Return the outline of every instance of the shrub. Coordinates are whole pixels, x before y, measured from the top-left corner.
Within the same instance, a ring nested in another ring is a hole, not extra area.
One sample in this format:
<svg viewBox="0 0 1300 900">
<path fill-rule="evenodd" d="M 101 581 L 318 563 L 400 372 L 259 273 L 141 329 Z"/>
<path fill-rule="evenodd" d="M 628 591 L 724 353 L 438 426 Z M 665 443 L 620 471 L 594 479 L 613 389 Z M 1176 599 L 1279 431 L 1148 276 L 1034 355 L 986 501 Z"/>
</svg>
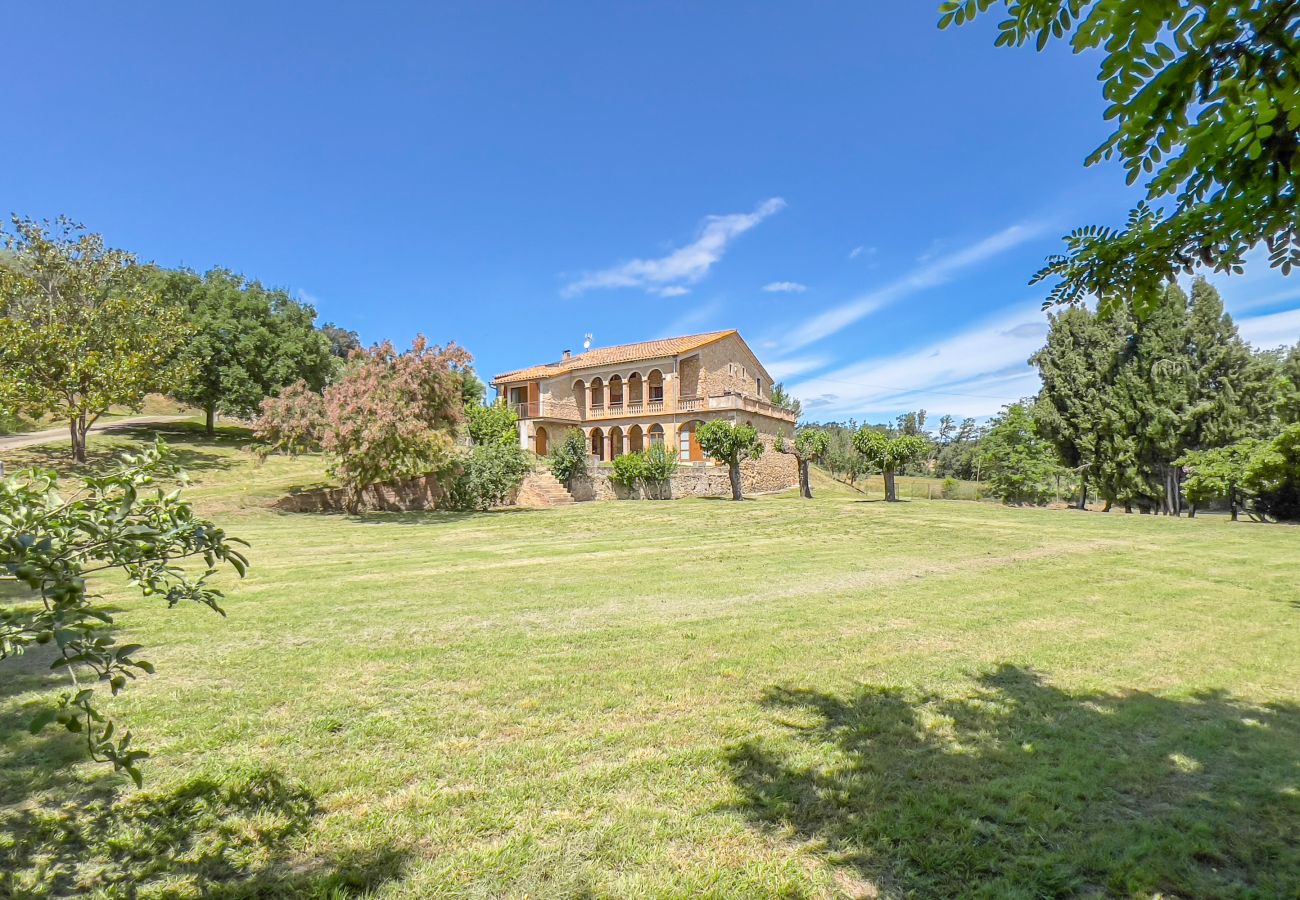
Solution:
<svg viewBox="0 0 1300 900">
<path fill-rule="evenodd" d="M 324 398 L 302 379 L 283 389 L 278 396 L 265 398 L 261 403 L 261 413 L 254 424 L 254 434 L 259 442 L 257 452 L 260 457 L 277 452 L 293 456 L 300 453 L 319 451 L 322 446 L 326 423 Z"/>
<path fill-rule="evenodd" d="M 486 406 L 478 403 L 467 404 L 465 408 L 468 430 L 471 439 L 476 445 L 499 444 L 517 446 L 519 442 L 518 417 L 515 411 L 501 398 L 494 403 Z"/>
<path fill-rule="evenodd" d="M 568 483 L 571 479 L 587 474 L 587 460 L 588 454 L 585 436 L 580 429 L 569 429 L 553 447 L 549 455 L 549 468 L 554 477 L 562 483 Z"/>
<path fill-rule="evenodd" d="M 450 508 L 465 510 L 482 510 L 504 504 L 519 486 L 531 468 L 531 462 L 527 454 L 516 444 L 488 443 L 475 446 L 462 462 L 461 470 L 450 485 L 448 504 Z"/>
<path fill-rule="evenodd" d="M 626 453 L 615 457 L 612 462 L 611 479 L 631 490 L 645 477 L 645 459 L 642 452 Z"/>
<path fill-rule="evenodd" d="M 944 499 L 955 499 L 959 486 L 959 481 L 950 475 L 943 480 L 941 490 L 941 494 Z"/>
</svg>

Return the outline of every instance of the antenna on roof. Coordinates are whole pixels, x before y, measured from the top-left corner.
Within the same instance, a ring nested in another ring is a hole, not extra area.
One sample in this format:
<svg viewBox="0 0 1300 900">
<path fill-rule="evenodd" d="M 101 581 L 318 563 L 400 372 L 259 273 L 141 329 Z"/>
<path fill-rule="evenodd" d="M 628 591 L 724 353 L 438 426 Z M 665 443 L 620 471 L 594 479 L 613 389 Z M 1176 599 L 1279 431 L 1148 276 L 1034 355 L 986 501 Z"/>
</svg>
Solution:
<svg viewBox="0 0 1300 900">
<path fill-rule="evenodd" d="M 583 348 L 586 350 L 590 349 L 593 339 L 593 333 L 586 333 L 584 336 Z"/>
</svg>

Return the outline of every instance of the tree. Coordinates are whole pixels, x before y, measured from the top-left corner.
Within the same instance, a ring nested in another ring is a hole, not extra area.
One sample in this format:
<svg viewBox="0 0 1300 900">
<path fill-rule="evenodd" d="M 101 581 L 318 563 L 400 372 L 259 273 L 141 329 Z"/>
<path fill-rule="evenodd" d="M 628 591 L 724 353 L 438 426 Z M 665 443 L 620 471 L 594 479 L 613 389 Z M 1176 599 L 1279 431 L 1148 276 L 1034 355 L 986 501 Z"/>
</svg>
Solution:
<svg viewBox="0 0 1300 900">
<path fill-rule="evenodd" d="M 201 277 L 190 271 L 164 271 L 157 276 L 158 289 L 164 298 L 186 309 L 192 332 L 181 354 L 190 377 L 168 393 L 205 411 L 207 434 L 213 435 L 217 413 L 244 418 L 255 416 L 262 400 L 300 379 L 316 392 L 322 390 L 335 370 L 328 337 L 314 327 L 315 310 L 294 300 L 285 291 L 268 289 L 233 272 L 217 268 Z"/>
<path fill-rule="evenodd" d="M 139 408 L 146 393 L 173 384 L 180 374 L 172 363 L 188 331 L 182 311 L 149 287 L 147 270 L 125 251 L 106 248 L 102 238 L 61 216 L 54 224 L 13 216 L 13 233 L 4 236 L 11 255 L 0 261 L 0 405 L 36 416 L 52 413 L 68 422 L 74 459 L 84 463 L 86 434 L 99 417 L 115 405 Z"/>
<path fill-rule="evenodd" d="M 468 431 L 473 443 L 480 445 L 495 444 L 519 447 L 518 415 L 515 410 L 500 397 L 495 403 L 488 405 L 477 403 L 466 404 L 465 410 Z"/>
<path fill-rule="evenodd" d="M 585 436 L 581 429 L 571 428 L 562 435 L 559 441 L 554 443 L 549 452 L 549 464 L 552 475 L 562 483 L 567 483 L 575 478 L 587 474 L 587 458 L 589 451 Z"/>
<path fill-rule="evenodd" d="M 517 442 L 508 444 L 496 441 L 474 445 L 467 456 L 458 461 L 459 473 L 451 480 L 448 492 L 448 504 L 452 509 L 471 510 L 486 510 L 506 503 L 531 469 L 531 460 Z"/>
<path fill-rule="evenodd" d="M 389 341 L 355 353 L 343 378 L 325 391 L 327 426 L 322 445 L 337 458 L 335 470 L 349 496 L 349 507 L 356 512 L 365 488 L 377 483 L 451 471 L 455 459 L 454 432 L 464 416 L 463 375 L 472 357 L 453 343 L 444 348 L 428 344 L 423 336 L 417 336 L 409 351 L 398 354 Z"/>
<path fill-rule="evenodd" d="M 707 456 L 726 464 L 728 468 L 733 500 L 738 501 L 743 499 L 739 464 L 748 459 L 758 459 L 763 454 L 764 446 L 755 427 L 745 424 L 735 424 L 718 418 L 707 422 L 698 427 L 697 438 L 700 447 Z"/>
<path fill-rule="evenodd" d="M 809 467 L 811 461 L 823 457 L 830 445 L 829 434 L 819 429 L 806 427 L 798 430 L 792 443 L 786 444 L 782 436 L 778 433 L 774 446 L 777 451 L 795 456 L 797 461 L 801 496 L 810 500 L 813 496 L 811 491 Z"/>
<path fill-rule="evenodd" d="M 1027 404 L 1022 402 L 1008 405 L 992 423 L 982 447 L 986 477 L 993 494 L 1008 503 L 1044 503 L 1052 496 L 1054 483 L 1063 472 L 1051 443 L 1042 436 Z"/>
<path fill-rule="evenodd" d="M 278 396 L 265 398 L 261 403 L 260 414 L 254 424 L 254 435 L 261 444 L 258 451 L 263 459 L 267 454 L 276 452 L 293 456 L 322 449 L 327 422 L 323 395 L 301 380 L 281 390 Z"/>
<path fill-rule="evenodd" d="M 1059 277 L 1047 303 L 1077 303 L 1092 295 L 1099 296 L 1103 315 L 1127 303 L 1141 319 L 1164 299 L 1163 284 L 1201 264 L 1223 271 L 1242 271 L 1245 252 L 1261 242 L 1270 249 L 1270 264 L 1287 273 L 1300 262 L 1300 165 L 1300 4 L 1292 0 L 1213 0 L 1157 3 L 1150 0 L 991 0 L 944 0 L 940 6 L 940 27 L 967 22 L 996 4 L 1005 6 L 1009 16 L 999 24 L 998 46 L 1019 46 L 1033 39 L 1039 49 L 1067 35 L 1076 54 L 1100 49 L 1100 71 L 1108 118 L 1116 121 L 1115 131 L 1087 158 L 1088 165 L 1115 158 L 1125 166 L 1130 184 L 1147 175 L 1146 196 L 1151 204 L 1172 197 L 1168 212 L 1140 204 L 1124 229 L 1085 227 L 1066 236 L 1067 255 L 1052 257 L 1035 279 Z"/>
<path fill-rule="evenodd" d="M 1279 405 L 1279 413 L 1283 422 L 1288 423 L 1300 422 L 1300 343 L 1297 343 L 1290 351 L 1281 367 L 1281 399 Z"/>
<path fill-rule="evenodd" d="M 855 448 L 868 464 L 881 470 L 885 486 L 885 500 L 891 502 L 897 502 L 895 473 L 909 461 L 922 457 L 929 451 L 929 441 L 917 434 L 891 435 L 879 428 L 863 427 L 854 436 L 853 442 Z"/>
<path fill-rule="evenodd" d="M 782 382 L 778 382 L 772 385 L 770 393 L 770 401 L 774 406 L 794 413 L 796 419 L 801 415 L 802 407 L 801 401 L 787 392 Z"/>
<path fill-rule="evenodd" d="M 116 607 L 90 591 L 88 577 L 113 572 L 123 575 L 146 597 L 162 598 L 169 608 L 192 601 L 220 613 L 222 593 L 207 582 L 226 563 L 242 577 L 248 562 L 236 546 L 245 544 L 210 521 L 197 517 L 178 489 L 166 493 L 155 481 L 172 474 L 165 445 L 160 441 L 137 454 L 125 454 L 108 474 L 82 477 L 80 487 L 62 495 L 57 472 L 32 468 L 0 481 L 0 568 L 31 593 L 0 593 L 0 661 L 21 654 L 34 645 L 52 645 L 58 654 L 51 667 L 68 675 L 70 686 L 55 705 L 42 708 L 29 724 L 32 734 L 53 723 L 84 737 L 89 756 L 128 773 L 138 785 L 142 782 L 138 762 L 149 754 L 131 746 L 132 735 L 105 718 L 96 705 L 97 688 L 106 685 L 114 697 L 141 674 L 152 674 L 155 668 L 140 656 L 140 644 L 117 645 L 109 632 Z M 197 576 L 179 564 L 189 558 L 204 563 Z"/>
<path fill-rule="evenodd" d="M 1300 423 L 1287 426 L 1282 432 L 1260 448 L 1251 458 L 1244 482 L 1247 491 L 1255 496 L 1254 509 L 1260 515 L 1291 521 L 1300 520 Z"/>
<path fill-rule="evenodd" d="M 1108 322 L 1100 322 L 1088 309 L 1071 308 L 1049 317 L 1050 323 L 1046 344 L 1028 360 L 1038 369 L 1042 385 L 1033 416 L 1043 437 L 1052 443 L 1065 466 L 1080 474 L 1079 509 L 1086 509 L 1089 477 L 1097 465 L 1102 431 L 1102 420 L 1106 407 L 1107 377 L 1124 345 L 1122 337 Z"/>
<path fill-rule="evenodd" d="M 327 322 L 319 328 L 320 333 L 329 343 L 329 353 L 339 361 L 346 361 L 354 351 L 363 349 L 358 333 L 354 330 L 348 330 L 341 327 L 332 322 Z"/>
<path fill-rule="evenodd" d="M 1192 505 L 1190 515 L 1195 516 L 1196 507 L 1225 497 L 1229 502 L 1232 521 L 1237 521 L 1240 507 L 1244 499 L 1244 491 L 1252 461 L 1263 445 L 1260 440 L 1246 439 L 1223 447 L 1185 453 L 1177 463 L 1187 469 L 1188 475 L 1185 484 L 1185 491 Z"/>
</svg>

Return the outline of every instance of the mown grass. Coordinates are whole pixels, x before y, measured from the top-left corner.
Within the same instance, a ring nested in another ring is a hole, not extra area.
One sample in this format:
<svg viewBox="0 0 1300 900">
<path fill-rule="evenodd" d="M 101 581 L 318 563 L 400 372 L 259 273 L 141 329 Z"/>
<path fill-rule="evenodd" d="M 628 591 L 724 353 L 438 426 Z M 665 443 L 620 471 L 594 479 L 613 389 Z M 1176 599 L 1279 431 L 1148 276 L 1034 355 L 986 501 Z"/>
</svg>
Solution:
<svg viewBox="0 0 1300 900">
<path fill-rule="evenodd" d="M 153 753 L 141 793 L 79 758 L 69 735 L 27 736 L 21 723 L 59 687 L 35 657 L 0 664 L 0 805 L 0 892 L 159 896 L 885 896 L 1293 896 L 1300 881 L 1300 591 L 1300 533 L 1291 528 L 920 500 L 886 506 L 821 479 L 818 499 L 591 503 L 555 510 L 350 517 L 277 514 L 263 505 L 289 488 L 322 479 L 319 460 L 274 460 L 255 468 L 232 430 L 213 442 L 171 428 L 173 443 L 194 462 L 195 502 L 253 545 L 250 578 L 228 584 L 227 620 L 200 609 L 165 610 L 115 590 L 122 636 L 146 645 L 160 672 L 109 705 Z"/>
</svg>

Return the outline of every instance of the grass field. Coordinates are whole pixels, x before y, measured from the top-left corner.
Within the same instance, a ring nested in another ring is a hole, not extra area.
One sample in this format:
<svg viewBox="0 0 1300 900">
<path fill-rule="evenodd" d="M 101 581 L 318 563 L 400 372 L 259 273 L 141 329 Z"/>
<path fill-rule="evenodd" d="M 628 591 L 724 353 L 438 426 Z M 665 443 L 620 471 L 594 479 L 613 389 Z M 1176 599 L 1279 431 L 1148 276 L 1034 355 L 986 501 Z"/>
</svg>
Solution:
<svg viewBox="0 0 1300 900">
<path fill-rule="evenodd" d="M 152 753 L 143 792 L 80 759 L 69 735 L 27 736 L 23 722 L 59 685 L 34 656 L 0 664 L 0 892 L 21 895 L 499 897 L 671 896 L 1296 897 L 1300 875 L 1300 531 L 1293 528 L 921 500 L 886 506 L 821 480 L 819 498 L 583 504 L 556 510 L 348 517 L 277 514 L 261 506 L 290 487 L 320 480 L 320 461 L 273 459 L 255 469 L 231 431 L 211 443 L 179 431 L 198 505 L 252 543 L 250 578 L 230 585 L 227 620 L 201 609 L 165 610 L 119 591 L 121 636 L 146 645 L 159 673 L 107 705 Z M 100 452 L 126 439 L 96 439 Z"/>
</svg>

